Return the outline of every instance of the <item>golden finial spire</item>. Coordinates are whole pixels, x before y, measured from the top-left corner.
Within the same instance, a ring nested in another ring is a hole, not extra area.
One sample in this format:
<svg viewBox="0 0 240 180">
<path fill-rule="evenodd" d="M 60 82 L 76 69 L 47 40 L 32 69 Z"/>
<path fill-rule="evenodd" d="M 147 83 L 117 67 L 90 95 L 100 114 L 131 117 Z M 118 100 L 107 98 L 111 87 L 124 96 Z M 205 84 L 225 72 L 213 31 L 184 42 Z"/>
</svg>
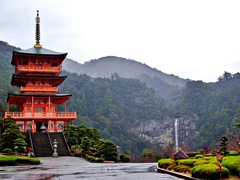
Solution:
<svg viewBox="0 0 240 180">
<path fill-rule="evenodd" d="M 40 44 L 40 21 L 39 12 L 37 9 L 37 17 L 35 18 L 36 24 L 36 30 L 35 34 L 36 32 L 35 36 L 36 44 L 33 46 L 36 48 L 42 48 L 42 46 Z"/>
</svg>

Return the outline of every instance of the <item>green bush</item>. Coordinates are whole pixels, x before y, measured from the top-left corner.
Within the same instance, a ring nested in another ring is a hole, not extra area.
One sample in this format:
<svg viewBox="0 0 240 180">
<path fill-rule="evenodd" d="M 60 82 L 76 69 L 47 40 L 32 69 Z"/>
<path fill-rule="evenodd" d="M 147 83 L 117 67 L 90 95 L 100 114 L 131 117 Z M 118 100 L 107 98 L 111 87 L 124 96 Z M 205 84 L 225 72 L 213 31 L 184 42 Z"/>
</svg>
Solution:
<svg viewBox="0 0 240 180">
<path fill-rule="evenodd" d="M 93 156 L 88 155 L 87 158 L 87 160 L 91 162 L 95 161 L 95 157 Z"/>
<path fill-rule="evenodd" d="M 216 165 L 212 164 L 201 164 L 203 165 L 194 166 L 191 170 L 192 177 L 194 177 L 202 179 L 219 179 L 220 177 L 220 175 L 219 170 L 218 170 Z M 230 174 L 230 172 L 227 168 L 223 167 L 222 168 L 222 178 L 228 178 Z"/>
<path fill-rule="evenodd" d="M 166 169 L 167 168 L 171 165 L 172 165 L 176 166 L 175 161 L 172 159 L 160 159 L 158 162 L 158 167 Z"/>
<path fill-rule="evenodd" d="M 14 151 L 10 148 L 6 148 L 1 152 L 6 153 L 12 153 Z"/>
<path fill-rule="evenodd" d="M 199 160 L 195 159 L 180 159 L 182 160 L 178 160 L 178 165 L 184 165 L 188 166 L 193 167 L 193 164 Z"/>
<path fill-rule="evenodd" d="M 225 157 L 222 162 L 222 165 L 227 168 L 228 168 L 232 175 L 235 175 L 240 176 L 240 156 L 236 156 L 232 157 Z"/>
<path fill-rule="evenodd" d="M 191 168 L 191 167 L 184 165 L 176 165 L 178 166 L 174 167 L 174 170 L 177 172 L 190 172 Z"/>
<path fill-rule="evenodd" d="M 111 161 L 115 161 L 116 163 L 117 159 L 117 156 L 112 156 L 108 159 Z"/>
<path fill-rule="evenodd" d="M 23 156 L 0 156 L 0 166 L 8 166 L 23 165 L 21 164 L 26 165 L 35 165 L 40 164 L 40 160 L 36 158 L 32 158 Z"/>
<path fill-rule="evenodd" d="M 128 154 L 120 154 L 120 160 L 123 160 L 123 157 L 127 155 Z"/>
<path fill-rule="evenodd" d="M 228 155 L 234 156 L 238 156 L 239 154 L 239 152 L 235 151 L 229 151 Z"/>
<path fill-rule="evenodd" d="M 200 159 L 194 163 L 193 166 L 193 167 L 199 165 L 204 164 L 208 164 L 209 162 L 209 160 L 201 159 Z"/>
<path fill-rule="evenodd" d="M 195 154 L 194 159 L 204 158 L 204 156 L 202 155 L 196 155 Z"/>
<path fill-rule="evenodd" d="M 98 158 L 94 160 L 97 162 L 101 162 L 100 163 L 104 162 L 104 159 L 102 158 Z"/>
<path fill-rule="evenodd" d="M 130 162 L 131 160 L 130 156 L 129 155 L 125 155 L 124 157 L 123 155 L 122 162 Z"/>
</svg>

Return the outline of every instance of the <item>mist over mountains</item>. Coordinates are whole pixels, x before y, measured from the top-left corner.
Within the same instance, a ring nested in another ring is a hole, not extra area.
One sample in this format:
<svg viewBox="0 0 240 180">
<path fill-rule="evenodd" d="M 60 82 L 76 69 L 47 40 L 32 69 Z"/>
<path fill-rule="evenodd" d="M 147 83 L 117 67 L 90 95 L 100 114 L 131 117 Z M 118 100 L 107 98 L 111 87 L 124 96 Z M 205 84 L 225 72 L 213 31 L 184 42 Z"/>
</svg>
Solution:
<svg viewBox="0 0 240 180">
<path fill-rule="evenodd" d="M 75 73 L 82 74 L 86 74 L 94 78 L 100 77 L 105 78 L 109 78 L 115 73 L 124 78 L 138 79 L 142 82 L 146 83 L 147 86 L 154 89 L 157 95 L 164 97 L 167 100 L 171 101 L 172 99 L 171 95 L 175 93 L 179 90 L 183 88 L 189 80 L 188 79 L 184 79 L 172 74 L 169 75 L 154 68 L 152 68 L 145 64 L 143 64 L 134 60 L 113 56 L 104 57 L 97 59 L 88 61 L 83 64 L 77 62 L 70 59 L 67 59 L 63 64 L 63 69 L 70 72 Z"/>
</svg>

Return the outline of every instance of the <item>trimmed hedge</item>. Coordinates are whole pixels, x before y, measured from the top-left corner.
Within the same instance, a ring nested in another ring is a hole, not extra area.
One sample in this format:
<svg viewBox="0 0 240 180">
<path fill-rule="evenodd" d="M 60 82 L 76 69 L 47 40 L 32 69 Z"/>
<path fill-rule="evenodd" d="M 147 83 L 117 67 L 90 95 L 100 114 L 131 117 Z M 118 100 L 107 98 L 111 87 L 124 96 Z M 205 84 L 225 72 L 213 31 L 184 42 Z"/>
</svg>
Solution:
<svg viewBox="0 0 240 180">
<path fill-rule="evenodd" d="M 184 165 L 188 166 L 193 167 L 193 164 L 199 160 L 197 159 L 182 159 L 177 161 L 179 162 L 176 164 L 180 165 Z"/>
<path fill-rule="evenodd" d="M 198 155 L 194 156 L 194 159 L 204 158 L 204 156 L 202 155 Z"/>
<path fill-rule="evenodd" d="M 10 148 L 5 148 L 5 149 L 1 151 L 4 153 L 12 153 L 14 151 Z"/>
<path fill-rule="evenodd" d="M 130 162 L 131 160 L 130 156 L 128 155 L 124 155 L 122 159 L 122 162 Z"/>
<path fill-rule="evenodd" d="M 172 166 L 176 166 L 176 164 L 174 160 L 172 159 L 161 159 L 158 161 L 158 165 L 161 169 L 162 168 L 166 169 L 167 168 L 171 165 Z"/>
<path fill-rule="evenodd" d="M 184 172 L 187 173 L 185 172 L 190 172 L 191 168 L 191 167 L 184 165 L 176 165 L 178 166 L 174 167 L 174 171 L 179 172 Z"/>
<path fill-rule="evenodd" d="M 25 165 L 36 165 L 40 164 L 40 160 L 36 158 L 29 157 L 23 156 L 0 156 L 0 166 L 8 166 Z"/>
<path fill-rule="evenodd" d="M 212 164 L 201 164 L 203 165 L 194 166 L 191 170 L 192 177 L 204 179 L 219 179 L 220 177 L 220 175 L 219 170 L 218 170 L 216 165 Z M 230 174 L 230 172 L 227 168 L 223 167 L 222 168 L 222 178 L 228 178 Z"/>
<path fill-rule="evenodd" d="M 202 159 L 198 159 L 198 161 L 196 161 L 193 165 L 193 167 L 199 165 L 204 164 L 208 164 L 209 162 L 209 160 Z"/>
<path fill-rule="evenodd" d="M 240 156 L 237 156 L 233 157 L 228 157 L 223 159 L 222 164 L 224 167 L 228 168 L 232 175 L 236 175 L 240 177 Z"/>
</svg>

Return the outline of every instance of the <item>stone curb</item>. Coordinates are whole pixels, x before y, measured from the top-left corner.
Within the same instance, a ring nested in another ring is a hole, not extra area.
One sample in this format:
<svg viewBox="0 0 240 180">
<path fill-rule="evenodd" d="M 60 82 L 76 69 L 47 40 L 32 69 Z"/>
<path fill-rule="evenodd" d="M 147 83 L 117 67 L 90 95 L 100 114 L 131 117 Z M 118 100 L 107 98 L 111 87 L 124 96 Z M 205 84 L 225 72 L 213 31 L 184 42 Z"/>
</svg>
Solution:
<svg viewBox="0 0 240 180">
<path fill-rule="evenodd" d="M 160 173 L 164 173 L 169 174 L 173 176 L 187 180 L 199 180 L 201 179 L 194 178 L 186 175 L 171 171 L 157 167 L 157 171 Z"/>
</svg>

